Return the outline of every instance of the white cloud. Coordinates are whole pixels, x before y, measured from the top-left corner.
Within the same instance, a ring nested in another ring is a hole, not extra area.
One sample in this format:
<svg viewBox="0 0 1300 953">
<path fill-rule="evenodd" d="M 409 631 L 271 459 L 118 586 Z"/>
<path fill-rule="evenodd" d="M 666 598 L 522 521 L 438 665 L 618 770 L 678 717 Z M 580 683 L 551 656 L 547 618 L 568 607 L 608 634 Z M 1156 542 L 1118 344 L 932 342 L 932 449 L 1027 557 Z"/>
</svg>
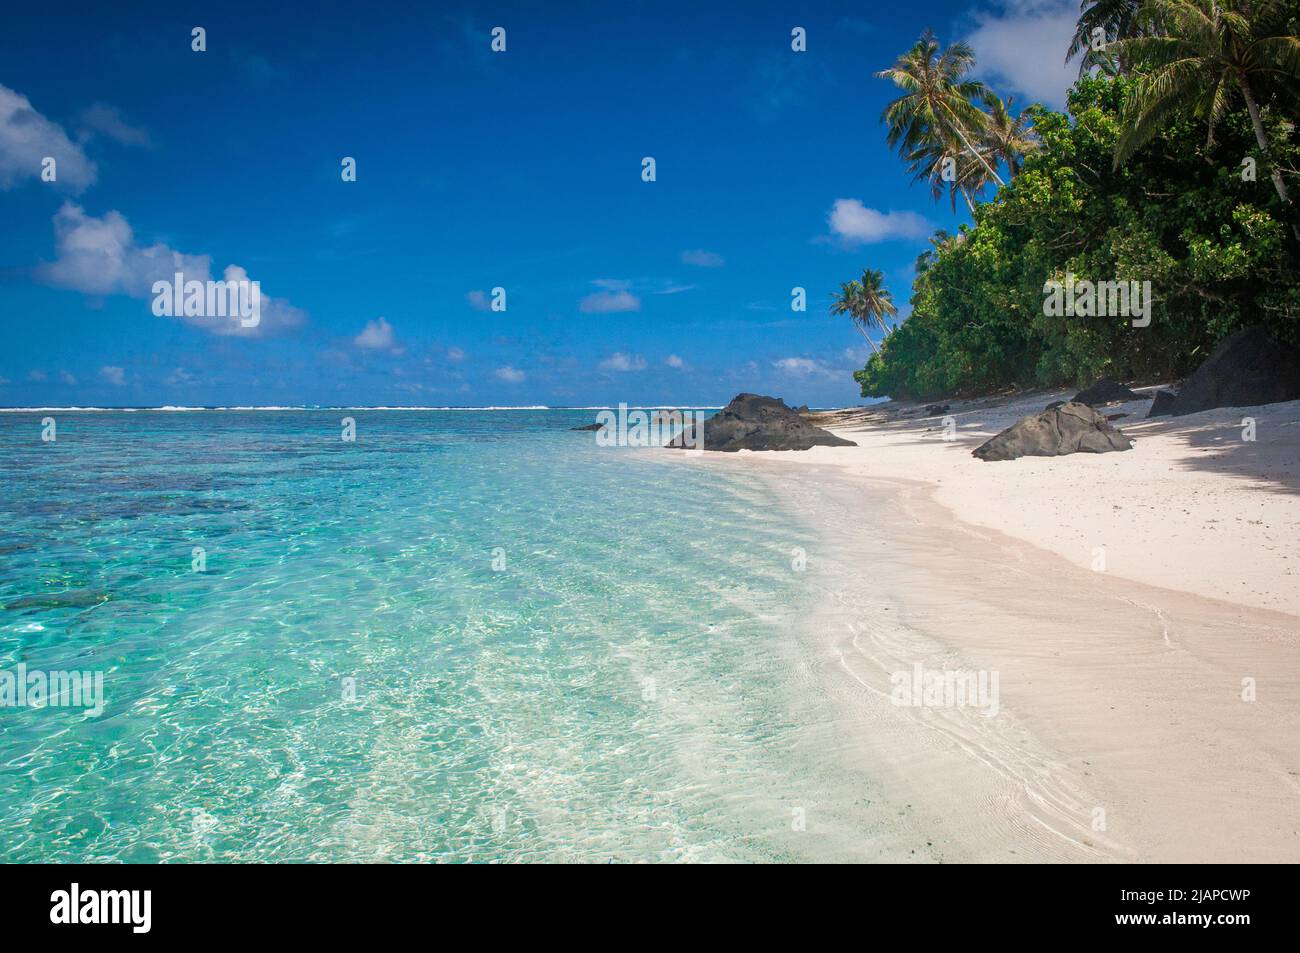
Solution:
<svg viewBox="0 0 1300 953">
<path fill-rule="evenodd" d="M 197 379 L 194 375 L 182 367 L 177 367 L 165 380 L 166 384 L 174 386 L 193 384 Z"/>
<path fill-rule="evenodd" d="M 820 361 L 801 357 L 788 357 L 773 362 L 773 366 L 781 373 L 797 377 L 841 377 L 841 372 L 829 367 Z"/>
<path fill-rule="evenodd" d="M 30 179 L 39 181 L 44 157 L 53 157 L 56 161 L 56 183 L 78 192 L 93 184 L 97 173 L 95 164 L 68 137 L 61 126 L 52 122 L 34 110 L 26 96 L 0 84 L 0 190 L 10 189 Z"/>
<path fill-rule="evenodd" d="M 117 108 L 101 103 L 96 103 L 81 113 L 80 124 L 88 134 L 99 133 L 122 145 L 149 147 L 151 140 L 148 132 L 142 128 L 133 126 L 124 119 Z"/>
<path fill-rule="evenodd" d="M 519 370 L 507 365 L 496 369 L 495 376 L 499 379 L 511 383 L 519 383 L 525 380 L 526 376 L 525 372 Z"/>
<path fill-rule="evenodd" d="M 1065 62 L 1079 15 L 1079 0 L 993 0 L 993 7 L 977 8 L 971 14 L 977 26 L 966 39 L 976 53 L 976 75 L 987 82 L 1002 96 L 1015 94 L 1023 104 L 1036 100 L 1056 109 L 1064 107 L 1067 91 L 1078 76 L 1078 61 Z"/>
<path fill-rule="evenodd" d="M 72 374 L 66 370 L 61 370 L 59 376 L 61 381 L 66 385 L 71 386 L 75 386 L 77 382 L 77 378 Z"/>
<path fill-rule="evenodd" d="M 359 348 L 369 350 L 392 349 L 396 346 L 392 325 L 381 316 L 375 320 L 367 322 L 363 329 L 354 339 L 354 345 Z"/>
<path fill-rule="evenodd" d="M 48 376 L 45 371 L 38 369 L 32 369 L 27 376 L 27 379 L 32 382 L 44 382 L 48 380 Z"/>
<path fill-rule="evenodd" d="M 646 369 L 646 361 L 641 355 L 629 355 L 623 352 L 616 352 L 598 364 L 601 370 L 621 372 L 640 371 Z"/>
<path fill-rule="evenodd" d="M 609 313 L 639 311 L 641 307 L 641 300 L 629 290 L 630 282 L 610 279 L 600 279 L 592 283 L 604 290 L 585 296 L 579 304 L 579 310 L 584 313 Z"/>
<path fill-rule="evenodd" d="M 479 311 L 488 311 L 490 307 L 490 302 L 487 293 L 480 289 L 475 289 L 467 293 L 465 297 L 470 306 Z"/>
<path fill-rule="evenodd" d="M 932 226 L 924 217 L 909 211 L 882 212 L 866 207 L 858 199 L 836 199 L 828 218 L 832 233 L 845 242 L 869 244 L 895 239 L 912 239 L 924 237 L 931 231 Z"/>
<path fill-rule="evenodd" d="M 452 346 L 447 348 L 446 357 L 453 362 L 458 362 L 463 360 L 466 358 L 466 354 L 460 347 Z"/>
<path fill-rule="evenodd" d="M 682 358 L 675 354 L 669 354 L 664 363 L 668 366 L 679 370 L 685 366 Z"/>
<path fill-rule="evenodd" d="M 121 213 L 113 209 L 99 218 L 86 214 L 80 206 L 66 201 L 54 217 L 57 259 L 38 268 L 37 276 L 48 284 L 98 296 L 117 294 L 152 299 L 155 281 L 172 282 L 178 272 L 184 281 L 196 280 L 202 282 L 210 281 L 211 263 L 208 255 L 187 255 L 160 243 L 145 247 L 137 244 L 130 225 Z M 182 316 L 178 319 L 216 334 L 257 337 L 296 326 L 306 321 L 306 313 L 283 300 L 261 294 L 260 324 L 244 328 L 238 316 Z M 237 265 L 228 265 L 222 279 L 227 282 L 248 281 L 247 271 Z"/>
<path fill-rule="evenodd" d="M 104 366 L 100 368 L 100 376 L 109 383 L 115 386 L 123 386 L 125 383 L 125 373 L 123 368 L 116 366 Z"/>
<path fill-rule="evenodd" d="M 699 267 L 714 268 L 725 266 L 725 259 L 717 253 L 702 249 L 686 250 L 681 253 L 681 259 L 682 263 Z"/>
</svg>

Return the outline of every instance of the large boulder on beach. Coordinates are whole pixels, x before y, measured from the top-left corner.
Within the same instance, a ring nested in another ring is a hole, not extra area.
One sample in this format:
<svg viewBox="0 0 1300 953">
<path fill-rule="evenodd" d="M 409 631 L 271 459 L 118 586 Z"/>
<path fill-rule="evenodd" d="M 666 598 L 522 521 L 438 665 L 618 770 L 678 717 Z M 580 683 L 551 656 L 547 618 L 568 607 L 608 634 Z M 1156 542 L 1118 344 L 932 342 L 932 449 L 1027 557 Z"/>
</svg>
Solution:
<svg viewBox="0 0 1300 953">
<path fill-rule="evenodd" d="M 1103 378 L 1074 396 L 1073 401 L 1091 406 L 1095 406 L 1112 402 L 1140 399 L 1141 395 L 1134 392 L 1127 387 L 1109 378 Z"/>
<path fill-rule="evenodd" d="M 983 461 L 1011 460 L 1024 456 L 1057 456 L 1080 452 L 1099 453 L 1132 449 L 1132 441 L 1109 423 L 1104 417 L 1085 404 L 1073 401 L 1059 407 L 1043 411 L 1024 418 L 975 449 L 972 454 Z"/>
<path fill-rule="evenodd" d="M 1211 355 L 1183 383 L 1169 410 L 1170 415 L 1178 416 L 1221 407 L 1246 407 L 1300 399 L 1300 351 L 1275 341 L 1265 328 L 1255 326 L 1240 330 L 1223 340 Z"/>
<path fill-rule="evenodd" d="M 1165 390 L 1158 390 L 1155 395 L 1153 402 L 1147 414 L 1147 418 L 1169 415 L 1177 396 L 1176 393 Z"/>
<path fill-rule="evenodd" d="M 703 447 L 707 450 L 728 452 L 742 450 L 806 450 L 816 446 L 856 446 L 856 444 L 811 424 L 778 398 L 749 394 L 739 394 L 722 410 L 699 425 L 703 428 Z M 696 446 L 694 433 L 684 433 L 673 439 L 667 446 L 680 449 Z"/>
</svg>

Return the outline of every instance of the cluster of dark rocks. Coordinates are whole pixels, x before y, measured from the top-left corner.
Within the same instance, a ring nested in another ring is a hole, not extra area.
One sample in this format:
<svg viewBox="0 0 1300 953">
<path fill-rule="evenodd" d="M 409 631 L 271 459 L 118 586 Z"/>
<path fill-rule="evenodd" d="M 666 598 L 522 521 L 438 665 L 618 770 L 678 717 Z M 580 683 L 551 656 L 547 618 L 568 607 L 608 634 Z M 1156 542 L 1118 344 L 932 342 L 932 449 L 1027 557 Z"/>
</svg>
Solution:
<svg viewBox="0 0 1300 953">
<path fill-rule="evenodd" d="M 738 395 L 723 409 L 697 426 L 703 428 L 703 449 L 713 451 L 731 452 L 742 450 L 806 450 L 816 446 L 857 446 L 854 442 L 844 439 L 811 424 L 797 411 L 789 407 L 779 398 L 743 393 Z M 668 447 L 679 449 L 695 448 L 697 437 L 692 426 L 668 443 Z"/>
<path fill-rule="evenodd" d="M 1147 417 L 1188 414 L 1219 407 L 1250 406 L 1300 399 L 1300 352 L 1280 345 L 1261 327 L 1243 329 L 1228 337 L 1176 392 L 1157 391 Z M 1101 453 L 1132 449 L 1133 441 L 1110 423 L 1128 415 L 1123 413 L 1104 415 L 1093 408 L 1116 402 L 1138 400 L 1144 397 L 1118 382 L 1105 377 L 1067 401 L 1055 401 L 1040 412 L 1027 416 L 978 447 L 972 454 L 984 461 L 1012 460 L 1023 456 L 1057 456 L 1080 452 Z M 728 452 L 743 450 L 806 450 L 816 446 L 853 446 L 857 445 L 807 421 L 807 405 L 791 409 L 779 398 L 741 393 L 713 417 L 685 429 L 666 445 L 678 449 L 694 448 L 699 435 L 706 450 Z M 926 417 L 949 412 L 949 404 L 933 404 L 923 407 Z M 599 431 L 599 423 L 572 428 L 581 431 Z M 702 435 L 694 433 L 695 426 L 702 428 Z"/>
<path fill-rule="evenodd" d="M 1257 326 L 1243 329 L 1227 337 L 1176 392 L 1157 390 L 1146 417 L 1179 416 L 1222 407 L 1247 407 L 1300 399 L 1300 352 L 1277 342 L 1266 329 Z M 1101 415 L 1092 408 L 1106 404 L 1144 398 L 1123 385 L 1107 378 L 1079 392 L 1070 402 L 1054 401 L 1043 412 L 1024 418 L 972 452 L 982 460 L 1006 460 L 1028 455 L 1053 456 L 1077 452 L 1105 452 L 1130 449 L 1133 441 L 1109 425 L 1126 414 Z"/>
</svg>

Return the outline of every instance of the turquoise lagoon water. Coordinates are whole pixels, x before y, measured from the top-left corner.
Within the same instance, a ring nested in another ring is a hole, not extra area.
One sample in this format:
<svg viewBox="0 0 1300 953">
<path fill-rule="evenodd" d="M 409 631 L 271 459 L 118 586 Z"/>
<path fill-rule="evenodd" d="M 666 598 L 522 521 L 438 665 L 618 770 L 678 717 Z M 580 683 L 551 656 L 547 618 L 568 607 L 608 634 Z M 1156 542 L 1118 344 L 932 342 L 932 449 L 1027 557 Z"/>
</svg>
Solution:
<svg viewBox="0 0 1300 953">
<path fill-rule="evenodd" d="M 809 541 L 756 476 L 663 458 L 672 451 L 597 448 L 593 435 L 566 431 L 593 418 L 592 411 L 325 411 L 57 412 L 57 441 L 40 441 L 42 413 L 0 413 L 0 669 L 103 672 L 104 713 L 57 707 L 0 707 L 0 858 L 7 861 L 274 861 L 571 860 L 575 861 L 872 859 L 896 844 L 825 703 L 807 690 L 810 666 L 796 632 L 816 596 L 791 566 L 791 549 Z M 342 416 L 357 419 L 356 442 L 340 440 Z M 202 547 L 206 571 L 194 571 L 194 547 Z"/>
</svg>

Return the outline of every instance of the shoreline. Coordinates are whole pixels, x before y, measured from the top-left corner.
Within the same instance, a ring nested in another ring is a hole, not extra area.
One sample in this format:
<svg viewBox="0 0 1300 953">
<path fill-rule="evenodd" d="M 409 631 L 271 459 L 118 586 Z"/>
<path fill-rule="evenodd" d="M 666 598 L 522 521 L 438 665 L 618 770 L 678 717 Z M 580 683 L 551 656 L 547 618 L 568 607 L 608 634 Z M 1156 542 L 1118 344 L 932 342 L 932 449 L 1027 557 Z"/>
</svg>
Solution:
<svg viewBox="0 0 1300 953">
<path fill-rule="evenodd" d="M 860 446 L 779 453 L 709 454 L 704 466 L 742 467 L 770 482 L 816 535 L 818 551 L 808 551 L 808 579 L 820 592 L 820 610 L 803 626 L 816 675 L 808 690 L 828 694 L 889 800 L 907 806 L 918 828 L 933 833 L 937 855 L 947 861 L 1145 862 L 1300 861 L 1300 619 L 1296 592 L 1286 590 L 1298 537 L 1277 538 L 1294 520 L 1300 496 L 1288 489 L 1300 403 L 1137 422 L 1134 451 L 988 464 L 969 457 L 969 450 L 1020 416 L 1057 397 L 1036 394 L 1000 404 L 951 405 L 955 420 L 978 418 L 943 445 L 937 418 L 919 419 L 870 411 L 832 429 Z M 917 664 L 928 670 L 980 670 L 1000 675 L 1000 706 L 995 717 L 969 707 L 900 707 L 890 702 L 891 675 Z M 1178 468 L 1179 459 L 1246 415 L 1275 441 L 1254 457 L 1257 472 Z M 1145 502 L 1134 488 L 1161 469 L 1175 473 L 1146 518 L 1106 525 L 1107 570 L 1092 571 L 1089 551 L 1076 552 L 1088 521 L 1101 509 Z M 1139 571 L 1143 554 L 1164 550 L 1159 572 Z M 1238 565 L 1223 555 L 1253 548 L 1263 557 Z M 1267 517 L 1225 523 L 1223 515 L 1262 509 Z M 1199 548 L 1181 538 L 1199 526 L 1203 539 Z M 1255 699 L 1243 701 L 1244 679 L 1253 679 Z M 1086 485 L 1095 498 L 1079 501 Z"/>
<path fill-rule="evenodd" d="M 986 463 L 969 456 L 975 446 L 1052 401 L 1069 399 L 1069 391 L 1048 391 L 999 400 L 952 401 L 949 412 L 956 426 L 955 440 L 943 441 L 943 415 L 917 418 L 917 406 L 890 410 L 840 411 L 818 416 L 818 424 L 859 444 L 858 448 L 817 448 L 800 455 L 806 462 L 845 468 L 856 477 L 879 476 L 918 480 L 935 490 L 935 499 L 963 523 L 994 529 L 1056 554 L 1088 570 L 1102 557 L 1105 572 L 1155 586 L 1300 616 L 1300 400 L 1251 408 L 1226 408 L 1175 418 L 1144 419 L 1150 399 L 1108 404 L 1100 412 L 1127 415 L 1113 423 L 1136 442 L 1130 451 Z M 1242 440 L 1243 418 L 1254 420 L 1254 441 Z M 1156 386 L 1137 390 L 1154 394 Z"/>
</svg>

